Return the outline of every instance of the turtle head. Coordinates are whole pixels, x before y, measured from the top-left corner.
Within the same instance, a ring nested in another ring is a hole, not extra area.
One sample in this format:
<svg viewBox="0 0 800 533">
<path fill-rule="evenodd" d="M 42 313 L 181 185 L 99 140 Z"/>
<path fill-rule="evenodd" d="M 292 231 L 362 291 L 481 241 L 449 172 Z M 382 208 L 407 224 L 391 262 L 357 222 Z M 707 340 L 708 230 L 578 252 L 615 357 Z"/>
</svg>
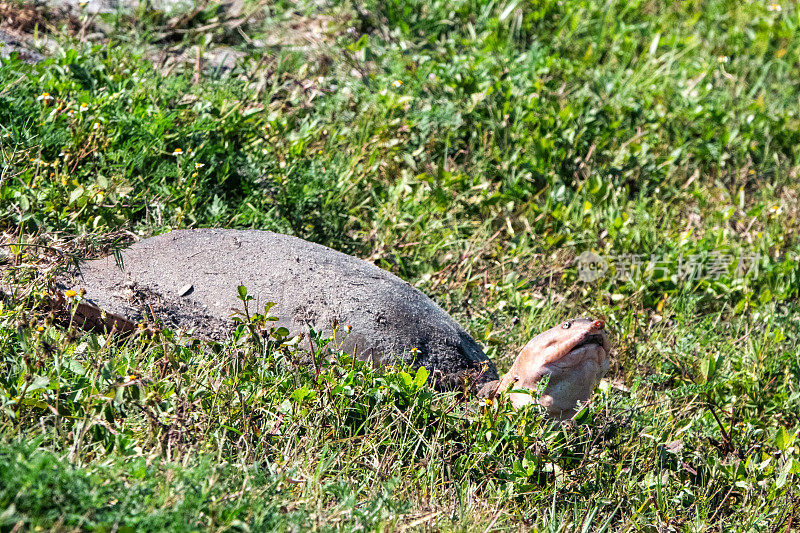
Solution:
<svg viewBox="0 0 800 533">
<path fill-rule="evenodd" d="M 546 407 L 550 415 L 559 418 L 567 418 L 573 415 L 578 404 L 587 401 L 609 367 L 610 341 L 603 321 L 590 318 L 579 318 L 565 321 L 552 328 L 537 335 L 522 349 L 509 372 L 501 379 L 498 392 L 511 391 L 508 396 L 517 409 L 536 400 Z M 548 376 L 548 384 L 538 398 L 535 390 L 538 383 L 544 376 Z"/>
</svg>

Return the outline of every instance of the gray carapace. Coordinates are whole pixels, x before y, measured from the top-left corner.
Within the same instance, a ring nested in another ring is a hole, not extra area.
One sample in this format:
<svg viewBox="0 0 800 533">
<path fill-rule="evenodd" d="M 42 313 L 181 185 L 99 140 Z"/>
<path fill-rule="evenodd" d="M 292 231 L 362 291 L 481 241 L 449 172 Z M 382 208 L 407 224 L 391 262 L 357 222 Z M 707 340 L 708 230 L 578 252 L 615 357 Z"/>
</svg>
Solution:
<svg viewBox="0 0 800 533">
<path fill-rule="evenodd" d="M 58 280 L 58 289 L 86 289 L 79 312 L 86 320 L 113 323 L 119 330 L 131 329 L 144 320 L 155 318 L 170 326 L 192 331 L 201 338 L 221 340 L 231 333 L 233 312 L 244 308 L 237 296 L 237 286 L 244 285 L 254 298 L 253 310 L 262 311 L 268 301 L 276 304 L 269 312 L 293 334 L 308 333 L 310 327 L 334 338 L 334 346 L 378 364 L 400 361 L 432 370 L 440 387 L 449 388 L 469 375 L 479 384 L 498 379 L 495 367 L 472 337 L 433 301 L 408 283 L 368 262 L 298 238 L 265 231 L 249 230 L 196 229 L 174 231 L 138 242 L 122 252 L 122 269 L 112 256 L 83 263 L 79 272 Z"/>
</svg>

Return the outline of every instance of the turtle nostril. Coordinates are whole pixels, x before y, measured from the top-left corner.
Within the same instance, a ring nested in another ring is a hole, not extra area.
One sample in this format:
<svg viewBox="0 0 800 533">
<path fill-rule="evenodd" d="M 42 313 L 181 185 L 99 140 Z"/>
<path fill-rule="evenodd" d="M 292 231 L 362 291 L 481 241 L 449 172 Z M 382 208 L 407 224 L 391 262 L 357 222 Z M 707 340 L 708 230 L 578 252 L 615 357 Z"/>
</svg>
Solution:
<svg viewBox="0 0 800 533">
<path fill-rule="evenodd" d="M 596 329 L 604 329 L 605 324 L 604 323 L 602 320 L 595 320 L 592 325 Z"/>
</svg>

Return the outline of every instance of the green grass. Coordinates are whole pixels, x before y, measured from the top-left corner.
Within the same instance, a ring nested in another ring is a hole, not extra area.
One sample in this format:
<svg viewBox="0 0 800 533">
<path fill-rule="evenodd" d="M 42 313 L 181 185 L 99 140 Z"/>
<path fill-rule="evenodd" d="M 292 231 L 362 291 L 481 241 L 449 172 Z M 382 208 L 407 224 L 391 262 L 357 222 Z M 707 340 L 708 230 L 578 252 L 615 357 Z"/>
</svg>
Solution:
<svg viewBox="0 0 800 533">
<path fill-rule="evenodd" d="M 0 317 L 0 529 L 123 531 L 184 530 L 367 529 L 609 531 L 789 531 L 798 520 L 800 381 L 800 186 L 800 38 L 797 5 L 754 2 L 400 1 L 326 5 L 246 2 L 245 11 L 257 15 L 236 32 L 213 26 L 219 11 L 211 1 L 163 42 L 199 47 L 204 54 L 223 44 L 243 54 L 234 71 L 211 67 L 197 76 L 193 59 L 160 69 L 148 59 L 171 18 L 155 11 L 106 16 L 107 43 L 83 43 L 66 32 L 54 34 L 64 49 L 33 67 L 11 58 L 0 63 L 0 227 L 6 238 L 5 277 L 24 289 L 2 297 Z M 532 334 L 582 312 L 606 318 L 615 348 L 612 371 L 589 409 L 567 426 L 544 419 L 538 406 L 515 412 L 503 402 L 481 407 L 471 396 L 434 391 L 424 374 L 397 367 L 377 373 L 344 355 L 314 371 L 308 352 L 274 333 L 266 345 L 254 341 L 245 323 L 228 343 L 205 345 L 171 331 L 122 339 L 76 329 L 47 310 L 44 295 L 54 265 L 70 260 L 44 244 L 83 256 L 98 256 L 131 239 L 178 228 L 211 226 L 269 229 L 297 235 L 374 261 L 426 291 L 472 333 L 503 372 Z M 575 258 L 587 250 L 613 259 L 604 279 L 581 282 Z M 314 46 L 299 37 L 316 20 L 327 20 Z M 642 267 L 623 277 L 623 266 L 636 263 Z M 257 46 L 286 35 L 284 45 Z"/>
</svg>

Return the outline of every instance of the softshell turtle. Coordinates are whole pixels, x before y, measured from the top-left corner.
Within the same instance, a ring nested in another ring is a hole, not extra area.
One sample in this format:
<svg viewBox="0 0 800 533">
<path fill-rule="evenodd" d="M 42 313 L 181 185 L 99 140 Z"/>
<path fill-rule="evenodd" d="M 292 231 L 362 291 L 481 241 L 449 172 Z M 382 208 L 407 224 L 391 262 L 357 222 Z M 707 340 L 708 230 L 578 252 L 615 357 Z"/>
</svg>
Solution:
<svg viewBox="0 0 800 533">
<path fill-rule="evenodd" d="M 398 277 L 363 260 L 290 236 L 255 230 L 196 229 L 174 231 L 140 241 L 121 252 L 122 265 L 112 256 L 83 263 L 79 272 L 58 280 L 59 289 L 86 289 L 76 314 L 89 322 L 112 324 L 119 330 L 133 330 L 143 319 L 158 319 L 167 325 L 193 331 L 197 336 L 215 340 L 225 339 L 232 327 L 232 312 L 244 309 L 236 290 L 242 284 L 254 298 L 255 310 L 261 310 L 268 301 L 276 304 L 268 313 L 278 318 L 276 327 L 286 327 L 292 335 L 309 334 L 309 327 L 334 339 L 333 346 L 377 364 L 401 361 L 415 367 L 424 366 L 433 373 L 440 388 L 451 388 L 471 375 L 480 395 L 492 397 L 507 393 L 516 408 L 538 400 L 553 417 L 566 418 L 573 414 L 578 403 L 589 399 L 594 389 L 609 368 L 609 339 L 602 321 L 589 318 L 571 319 L 538 335 L 523 348 L 509 372 L 499 380 L 494 365 L 473 338 L 426 295 Z M 544 375 L 550 378 L 540 398 L 525 392 L 534 388 Z"/>
</svg>

